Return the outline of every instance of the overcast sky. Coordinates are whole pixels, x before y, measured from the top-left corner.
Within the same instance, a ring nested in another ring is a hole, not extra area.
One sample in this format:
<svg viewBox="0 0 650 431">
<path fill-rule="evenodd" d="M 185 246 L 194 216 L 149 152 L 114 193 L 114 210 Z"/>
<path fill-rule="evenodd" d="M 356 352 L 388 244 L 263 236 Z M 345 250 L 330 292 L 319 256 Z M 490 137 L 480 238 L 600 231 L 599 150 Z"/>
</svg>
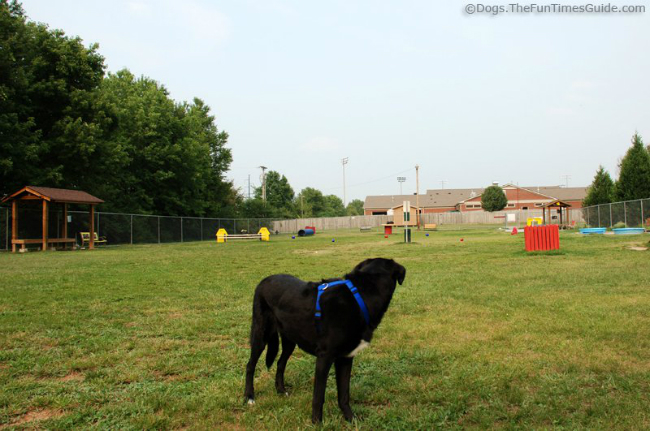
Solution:
<svg viewBox="0 0 650 431">
<path fill-rule="evenodd" d="M 219 129 L 228 131 L 234 159 L 229 175 L 246 195 L 248 174 L 253 185 L 259 185 L 260 164 L 287 176 L 296 193 L 307 185 L 343 197 L 342 157 L 350 157 L 346 169 L 347 199 L 362 198 L 369 194 L 394 194 L 400 191 L 396 176 L 405 176 L 404 193 L 415 192 L 415 165 L 420 164 L 420 191 L 439 187 L 444 179 L 446 188 L 484 187 L 493 181 L 518 183 L 523 186 L 565 184 L 582 187 L 590 184 L 600 163 L 617 176 L 617 160 L 625 153 L 636 130 L 650 143 L 650 11 L 638 14 L 482 14 L 466 15 L 464 1 L 321 1 L 237 0 L 226 1 L 110 0 L 22 0 L 28 17 L 82 38 L 85 44 L 98 43 L 110 72 L 125 68 L 161 82 L 178 102 L 199 97 L 211 107 Z"/>
</svg>

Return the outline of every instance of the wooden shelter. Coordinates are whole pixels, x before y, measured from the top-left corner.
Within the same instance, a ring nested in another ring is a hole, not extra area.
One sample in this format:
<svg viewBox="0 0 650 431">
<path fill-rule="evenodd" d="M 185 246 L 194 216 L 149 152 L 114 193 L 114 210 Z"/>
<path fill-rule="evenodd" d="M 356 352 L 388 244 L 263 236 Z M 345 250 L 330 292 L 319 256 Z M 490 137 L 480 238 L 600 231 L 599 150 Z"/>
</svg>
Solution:
<svg viewBox="0 0 650 431">
<path fill-rule="evenodd" d="M 546 215 L 548 210 L 549 215 L 548 220 L 550 225 L 552 220 L 551 213 L 551 209 L 556 209 L 559 215 L 559 225 L 563 226 L 563 213 L 567 214 L 565 215 L 566 222 L 568 222 L 568 209 L 571 205 L 563 201 L 557 199 L 542 206 L 543 218 L 543 224 L 547 224 L 547 219 Z"/>
<path fill-rule="evenodd" d="M 94 249 L 94 206 L 104 202 L 104 201 L 83 191 L 42 187 L 28 186 L 2 199 L 2 203 L 11 201 L 12 205 L 12 252 L 16 252 L 17 245 L 24 249 L 27 244 L 42 244 L 42 250 L 47 250 L 49 244 L 63 244 L 64 248 L 75 242 L 75 238 L 68 238 L 67 234 L 68 204 L 85 204 L 90 205 L 90 221 L 89 228 L 90 234 L 89 249 Z M 22 239 L 18 238 L 18 202 L 24 202 L 35 201 L 42 201 L 42 239 Z M 50 238 L 48 234 L 48 214 L 50 205 L 57 204 L 55 203 L 63 204 L 63 210 L 64 218 L 62 234 L 62 238 Z"/>
</svg>

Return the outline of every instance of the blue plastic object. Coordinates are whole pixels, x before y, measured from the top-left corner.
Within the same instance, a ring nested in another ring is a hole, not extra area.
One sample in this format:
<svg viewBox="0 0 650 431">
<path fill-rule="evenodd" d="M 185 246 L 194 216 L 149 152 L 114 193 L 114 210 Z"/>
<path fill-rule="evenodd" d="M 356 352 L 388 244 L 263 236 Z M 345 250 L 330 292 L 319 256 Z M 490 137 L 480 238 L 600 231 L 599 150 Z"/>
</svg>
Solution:
<svg viewBox="0 0 650 431">
<path fill-rule="evenodd" d="M 615 228 L 617 229 L 613 229 L 614 234 L 619 235 L 628 235 L 641 234 L 645 232 L 645 228 Z"/>
<path fill-rule="evenodd" d="M 604 234 L 606 230 L 606 228 L 582 228 L 584 229 L 580 229 L 580 233 L 585 234 Z"/>
<path fill-rule="evenodd" d="M 301 237 L 314 235 L 314 233 L 315 233 L 313 229 L 300 229 L 298 232 L 298 236 L 300 236 Z"/>
</svg>

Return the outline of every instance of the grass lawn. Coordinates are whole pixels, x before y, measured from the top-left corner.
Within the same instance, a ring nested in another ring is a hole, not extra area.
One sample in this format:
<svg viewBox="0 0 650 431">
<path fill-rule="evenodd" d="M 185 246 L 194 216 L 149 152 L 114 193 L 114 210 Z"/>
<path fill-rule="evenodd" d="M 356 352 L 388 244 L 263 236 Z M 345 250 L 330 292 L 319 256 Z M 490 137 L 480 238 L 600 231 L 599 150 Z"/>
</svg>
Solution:
<svg viewBox="0 0 650 431">
<path fill-rule="evenodd" d="M 273 367 L 269 373 L 259 361 L 256 382 L 256 406 L 242 405 L 253 289 L 264 276 L 285 272 L 310 280 L 342 275 L 366 257 L 392 257 L 407 268 L 407 274 L 369 348 L 356 357 L 351 384 L 352 407 L 359 419 L 350 425 L 344 422 L 337 406 L 333 369 L 327 389 L 323 428 L 399 429 L 464 428 L 553 428 L 648 429 L 650 425 L 650 251 L 629 251 L 626 246 L 647 244 L 649 236 L 609 237 L 561 233 L 561 252 L 525 254 L 522 234 L 513 237 L 493 229 L 415 233 L 413 244 L 402 244 L 397 234 L 386 240 L 382 234 L 341 231 L 292 240 L 290 236 L 273 236 L 271 242 L 201 243 L 110 247 L 93 251 L 0 254 L 0 428 L 42 427 L 50 429 L 97 428 L 285 429 L 310 428 L 314 358 L 298 350 L 288 363 L 286 376 L 290 397 L 275 395 Z"/>
</svg>

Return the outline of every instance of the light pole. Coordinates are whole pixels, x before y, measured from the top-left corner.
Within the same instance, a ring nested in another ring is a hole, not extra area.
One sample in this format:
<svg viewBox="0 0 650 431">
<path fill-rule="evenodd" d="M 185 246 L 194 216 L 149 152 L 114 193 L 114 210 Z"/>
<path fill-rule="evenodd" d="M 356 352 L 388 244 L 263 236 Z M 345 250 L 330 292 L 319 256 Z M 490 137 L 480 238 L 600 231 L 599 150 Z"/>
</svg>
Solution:
<svg viewBox="0 0 650 431">
<path fill-rule="evenodd" d="M 343 170 L 343 191 L 344 197 L 343 201 L 344 203 L 344 207 L 348 206 L 347 205 L 346 189 L 345 172 L 345 166 L 348 162 L 349 157 L 344 157 L 346 158 L 341 159 Z"/>
<path fill-rule="evenodd" d="M 402 183 L 406 181 L 406 177 L 397 177 L 397 181 L 399 182 L 400 186 L 400 195 L 402 195 Z"/>
<path fill-rule="evenodd" d="M 260 166 L 260 169 L 262 169 L 261 179 L 262 183 L 262 199 L 265 206 L 266 203 L 266 189 L 265 174 L 265 170 L 268 168 L 264 166 Z"/>
</svg>

